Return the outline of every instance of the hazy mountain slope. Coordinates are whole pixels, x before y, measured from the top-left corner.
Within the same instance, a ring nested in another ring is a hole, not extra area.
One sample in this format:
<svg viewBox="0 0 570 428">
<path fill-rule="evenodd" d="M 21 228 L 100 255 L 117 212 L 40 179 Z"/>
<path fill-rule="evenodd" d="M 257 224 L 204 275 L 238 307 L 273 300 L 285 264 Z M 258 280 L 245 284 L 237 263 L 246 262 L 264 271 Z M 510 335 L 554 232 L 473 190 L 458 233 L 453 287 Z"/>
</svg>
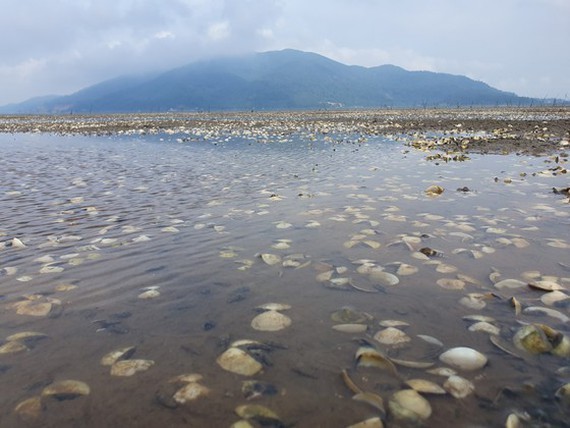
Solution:
<svg viewBox="0 0 570 428">
<path fill-rule="evenodd" d="M 283 50 L 193 63 L 158 75 L 124 76 L 91 86 L 68 96 L 45 99 L 7 106 L 11 112 L 123 112 L 179 110 L 280 109 L 347 107 L 397 107 L 513 104 L 530 101 L 496 89 L 484 83 L 460 76 L 422 71 L 407 71 L 397 66 L 387 65 L 370 68 L 345 65 L 317 54 L 292 50 Z"/>
</svg>

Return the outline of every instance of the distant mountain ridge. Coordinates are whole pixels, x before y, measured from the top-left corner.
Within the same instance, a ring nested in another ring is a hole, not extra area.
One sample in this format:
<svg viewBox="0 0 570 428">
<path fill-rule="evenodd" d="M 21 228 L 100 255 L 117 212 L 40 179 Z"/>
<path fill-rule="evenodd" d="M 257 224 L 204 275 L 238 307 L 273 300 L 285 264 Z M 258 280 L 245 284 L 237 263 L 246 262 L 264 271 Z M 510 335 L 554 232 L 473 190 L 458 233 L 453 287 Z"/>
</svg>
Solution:
<svg viewBox="0 0 570 428">
<path fill-rule="evenodd" d="M 505 105 L 528 104 L 533 100 L 493 88 L 485 83 L 462 76 L 424 71 L 408 71 L 393 65 L 384 65 L 373 67 L 349 66 L 314 53 L 288 49 L 262 53 L 197 62 L 162 73 L 136 76 L 124 76 L 102 82 L 66 96 L 40 97 L 0 108 L 2 113 L 83 113 L 181 111 L 212 110 L 251 110 L 346 108 L 446 106 L 469 105 Z"/>
</svg>

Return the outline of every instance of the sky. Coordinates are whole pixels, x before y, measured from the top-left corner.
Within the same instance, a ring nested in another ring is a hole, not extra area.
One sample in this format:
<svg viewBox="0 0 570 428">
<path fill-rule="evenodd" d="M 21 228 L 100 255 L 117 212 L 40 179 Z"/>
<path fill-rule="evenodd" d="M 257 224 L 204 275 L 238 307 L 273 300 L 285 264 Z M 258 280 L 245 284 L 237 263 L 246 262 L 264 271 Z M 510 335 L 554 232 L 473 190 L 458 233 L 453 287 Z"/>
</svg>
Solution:
<svg viewBox="0 0 570 428">
<path fill-rule="evenodd" d="M 424 70 L 465 75 L 500 89 L 524 96 L 570 99 L 570 0 L 0 0 L 0 105 L 50 94 L 65 95 L 104 80 L 123 75 L 165 70 L 207 58 L 291 48 L 319 53 L 346 64 L 368 66 L 394 64 L 409 70 Z"/>
</svg>

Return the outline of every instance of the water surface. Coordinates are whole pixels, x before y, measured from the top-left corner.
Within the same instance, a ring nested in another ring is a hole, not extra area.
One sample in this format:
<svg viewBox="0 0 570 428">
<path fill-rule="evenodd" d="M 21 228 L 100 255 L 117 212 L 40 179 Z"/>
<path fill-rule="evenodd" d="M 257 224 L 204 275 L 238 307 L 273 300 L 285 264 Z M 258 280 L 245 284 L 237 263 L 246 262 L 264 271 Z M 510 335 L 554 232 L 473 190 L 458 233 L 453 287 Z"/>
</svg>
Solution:
<svg viewBox="0 0 570 428">
<path fill-rule="evenodd" d="M 177 135 L 94 137 L 15 134 L 1 136 L 0 232 L 4 247 L 0 252 L 0 339 L 21 331 L 37 331 L 49 337 L 29 343 L 29 351 L 0 355 L 0 419 L 3 426 L 229 426 L 240 419 L 233 411 L 239 404 L 262 404 L 277 413 L 285 426 L 344 427 L 379 414 L 373 407 L 353 400 L 339 373 L 346 368 L 360 387 L 385 398 L 406 386 L 378 368 L 355 368 L 354 356 L 362 337 L 372 342 L 382 320 L 405 320 L 411 341 L 400 348 L 375 343 L 388 356 L 439 363 L 436 357 L 448 347 L 471 346 L 488 356 L 488 366 L 475 372 L 459 372 L 476 385 L 476 393 L 462 400 L 448 396 L 426 396 L 434 411 L 425 426 L 501 426 L 510 412 L 529 412 L 534 421 L 563 422 L 565 410 L 553 397 L 557 388 L 568 381 L 559 370 L 568 361 L 548 354 L 517 359 L 492 346 L 487 333 L 469 331 L 464 316 L 474 314 L 491 316 L 507 342 L 522 322 L 541 322 L 568 334 L 568 323 L 542 314 L 516 314 L 508 299 L 516 295 L 524 306 L 541 306 L 542 293 L 529 289 L 497 290 L 488 275 L 525 280 L 524 272 L 535 271 L 569 287 L 569 205 L 550 189 L 568 185 L 565 177 L 539 174 L 548 167 L 548 159 L 519 156 L 471 155 L 468 161 L 439 164 L 389 138 L 339 135 L 310 139 L 303 135 L 274 136 L 268 144 L 240 136 L 187 142 Z M 225 371 L 215 361 L 233 340 L 248 339 L 276 344 L 266 356 L 264 371 L 250 378 Z M 62 379 L 79 379 L 91 387 L 90 395 L 68 400 L 46 400 L 37 420 L 23 421 L 13 410 L 20 401 L 40 395 L 44 387 Z M 170 378 L 186 373 L 200 373 L 209 395 L 172 409 L 156 398 Z M 123 346 L 137 346 L 133 358 L 154 360 L 152 368 L 129 377 L 114 377 L 100 363 L 101 356 Z M 272 302 L 292 305 L 284 313 L 293 320 L 291 326 L 278 332 L 257 331 L 250 326 L 259 305 Z M 400 277 L 398 286 L 378 286 L 369 276 L 356 272 L 365 259 L 394 273 L 398 262 L 416 266 L 418 273 Z M 333 330 L 332 313 L 346 307 L 369 314 L 367 333 L 351 334 Z M 20 315 L 13 304 L 30 297 L 61 301 L 48 316 Z M 241 390 L 243 381 L 252 378 L 269 382 L 278 389 L 276 394 L 247 401 Z M 420 260 L 401 240 L 404 234 L 421 239 L 417 247 L 437 250 L 431 260 Z M 448 290 L 436 285 L 440 278 L 456 278 L 459 273 L 477 280 L 460 290 Z M 400 367 L 402 379 L 425 378 L 442 384 L 446 379 L 418 369 Z M 333 278 L 347 278 L 361 290 L 315 280 L 318 273 L 334 269 Z M 467 293 L 489 293 L 478 311 L 458 303 Z M 293 267 L 266 264 L 259 255 L 271 254 L 300 263 Z M 504 387 L 521 388 L 532 384 L 531 392 L 496 397 Z M 429 197 L 423 191 L 434 183 L 446 189 L 440 197 Z M 445 344 L 439 350 L 416 336 L 431 335 Z M 149 286 L 161 294 L 153 299 L 138 298 Z M 437 272 L 439 263 L 457 268 L 454 272 Z M 553 308 L 570 316 L 564 301 Z M 512 238 L 524 239 L 529 245 L 513 245 Z M 289 244 L 289 248 L 272 248 L 278 242 Z M 379 249 L 365 243 L 366 239 L 380 244 Z M 17 237 L 26 247 L 11 245 Z"/>
</svg>

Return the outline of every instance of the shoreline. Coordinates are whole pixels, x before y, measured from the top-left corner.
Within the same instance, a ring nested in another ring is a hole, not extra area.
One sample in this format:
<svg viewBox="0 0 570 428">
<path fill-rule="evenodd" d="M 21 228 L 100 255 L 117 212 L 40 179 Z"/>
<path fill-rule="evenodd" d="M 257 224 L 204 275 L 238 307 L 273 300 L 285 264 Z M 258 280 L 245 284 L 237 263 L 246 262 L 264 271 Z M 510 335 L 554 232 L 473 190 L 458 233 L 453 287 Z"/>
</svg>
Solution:
<svg viewBox="0 0 570 428">
<path fill-rule="evenodd" d="M 197 135 L 248 135 L 261 139 L 268 133 L 285 135 L 300 132 L 307 132 L 316 136 L 326 135 L 332 138 L 338 133 L 356 134 L 362 137 L 385 135 L 403 140 L 405 144 L 421 150 L 454 153 L 483 153 L 502 154 L 515 153 L 539 156 L 563 153 L 570 148 L 570 107 L 509 107 L 501 108 L 413 109 L 377 109 L 330 111 L 217 112 L 213 113 L 144 113 L 81 115 L 0 115 L 0 133 L 50 133 L 64 135 L 140 135 L 165 133 L 172 134 L 187 134 L 190 140 Z"/>
</svg>

